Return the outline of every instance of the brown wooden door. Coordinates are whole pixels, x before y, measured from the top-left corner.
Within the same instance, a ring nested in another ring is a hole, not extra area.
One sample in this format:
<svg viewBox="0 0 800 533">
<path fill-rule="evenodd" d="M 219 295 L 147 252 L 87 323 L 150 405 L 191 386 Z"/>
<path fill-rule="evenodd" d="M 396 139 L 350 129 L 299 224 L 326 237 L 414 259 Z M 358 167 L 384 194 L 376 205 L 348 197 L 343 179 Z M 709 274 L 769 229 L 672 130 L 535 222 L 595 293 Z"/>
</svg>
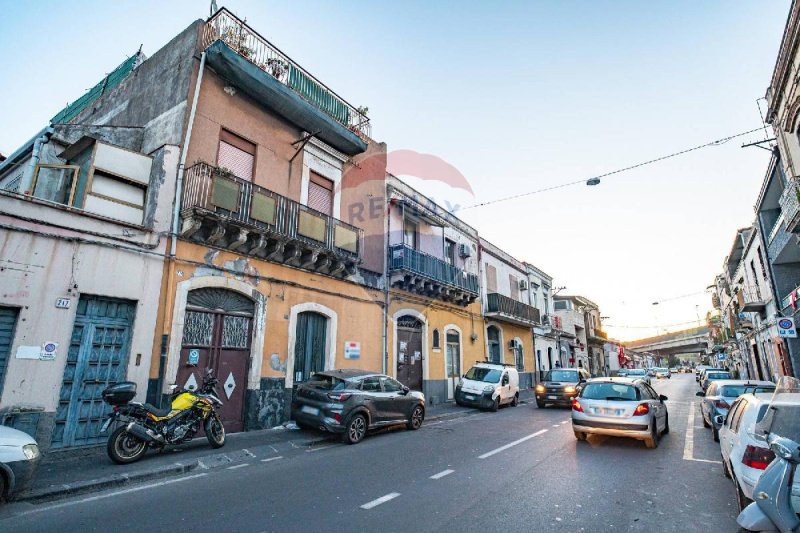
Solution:
<svg viewBox="0 0 800 533">
<path fill-rule="evenodd" d="M 422 322 L 413 317 L 405 316 L 399 319 L 397 325 L 397 379 L 412 390 L 422 391 L 423 374 L 422 367 Z"/>
</svg>

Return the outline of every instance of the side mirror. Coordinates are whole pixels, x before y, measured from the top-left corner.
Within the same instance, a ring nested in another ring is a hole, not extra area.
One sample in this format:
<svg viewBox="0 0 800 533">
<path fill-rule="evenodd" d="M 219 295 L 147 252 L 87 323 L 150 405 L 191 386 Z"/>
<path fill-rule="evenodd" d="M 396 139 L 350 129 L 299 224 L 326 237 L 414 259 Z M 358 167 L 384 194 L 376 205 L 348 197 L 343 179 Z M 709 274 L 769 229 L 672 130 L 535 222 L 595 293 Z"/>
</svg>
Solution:
<svg viewBox="0 0 800 533">
<path fill-rule="evenodd" d="M 721 426 L 724 422 L 724 420 L 723 415 L 716 415 L 714 418 L 714 423 Z"/>
<path fill-rule="evenodd" d="M 705 397 L 705 392 L 701 391 L 697 391 L 699 392 L 696 392 L 696 396 L 701 397 Z"/>
<path fill-rule="evenodd" d="M 668 400 L 668 397 L 662 394 L 663 395 L 659 395 L 659 400 L 663 402 L 664 401 Z"/>
<path fill-rule="evenodd" d="M 402 391 L 404 395 L 409 393 L 410 390 L 408 386 L 403 386 Z"/>
</svg>

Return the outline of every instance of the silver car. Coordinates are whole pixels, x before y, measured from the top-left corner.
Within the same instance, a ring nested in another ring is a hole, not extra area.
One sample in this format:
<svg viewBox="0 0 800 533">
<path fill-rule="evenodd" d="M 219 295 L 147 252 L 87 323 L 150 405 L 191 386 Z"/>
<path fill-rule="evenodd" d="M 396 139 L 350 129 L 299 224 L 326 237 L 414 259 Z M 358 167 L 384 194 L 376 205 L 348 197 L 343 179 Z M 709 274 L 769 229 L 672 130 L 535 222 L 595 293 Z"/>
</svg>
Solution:
<svg viewBox="0 0 800 533">
<path fill-rule="evenodd" d="M 644 381 L 649 384 L 651 383 L 651 377 L 645 369 L 637 368 L 634 369 L 628 369 L 626 376 L 632 378 L 636 379 L 640 379 Z"/>
<path fill-rule="evenodd" d="M 769 381 L 749 380 L 723 380 L 712 381 L 705 392 L 697 392 L 696 396 L 702 397 L 701 410 L 704 427 L 712 428 L 714 441 L 719 442 L 719 430 L 721 426 L 715 420 L 716 416 L 720 415 L 724 418 L 728 413 L 731 405 L 741 394 L 771 392 L 775 391 L 775 384 Z"/>
<path fill-rule="evenodd" d="M 669 424 L 667 408 L 664 402 L 668 397 L 659 394 L 647 383 L 643 379 L 621 378 L 595 378 L 588 381 L 577 398 L 572 402 L 572 425 L 576 439 L 580 441 L 585 440 L 589 434 L 599 434 L 622 437 L 627 437 L 643 440 L 648 448 L 656 448 L 660 436 L 669 432 Z"/>
</svg>

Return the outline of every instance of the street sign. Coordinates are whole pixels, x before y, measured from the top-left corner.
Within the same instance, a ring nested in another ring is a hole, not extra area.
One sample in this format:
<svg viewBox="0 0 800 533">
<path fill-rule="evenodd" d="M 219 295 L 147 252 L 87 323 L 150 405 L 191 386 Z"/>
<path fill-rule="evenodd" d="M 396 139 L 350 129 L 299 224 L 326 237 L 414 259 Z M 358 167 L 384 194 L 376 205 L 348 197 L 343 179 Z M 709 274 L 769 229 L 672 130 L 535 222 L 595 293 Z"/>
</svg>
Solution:
<svg viewBox="0 0 800 533">
<path fill-rule="evenodd" d="M 344 355 L 345 359 L 360 359 L 360 342 L 348 341 L 345 344 Z M 406 343 L 401 342 L 401 346 Z M 401 354 L 404 355 L 402 351 Z"/>
<path fill-rule="evenodd" d="M 797 338 L 797 332 L 794 321 L 793 317 L 782 317 L 777 319 L 777 323 L 778 333 L 779 337 L 788 338 Z"/>
</svg>

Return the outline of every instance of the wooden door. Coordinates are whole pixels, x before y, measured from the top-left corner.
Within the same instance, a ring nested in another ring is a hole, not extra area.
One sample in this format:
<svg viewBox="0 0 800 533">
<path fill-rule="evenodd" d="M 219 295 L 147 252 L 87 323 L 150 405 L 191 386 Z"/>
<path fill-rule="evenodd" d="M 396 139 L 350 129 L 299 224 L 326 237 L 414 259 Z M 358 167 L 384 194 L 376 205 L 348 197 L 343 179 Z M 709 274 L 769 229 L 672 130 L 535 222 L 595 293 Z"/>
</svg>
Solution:
<svg viewBox="0 0 800 533">
<path fill-rule="evenodd" d="M 297 317 L 294 370 L 295 374 L 295 383 L 300 383 L 306 381 L 316 372 L 325 370 L 325 364 L 327 340 L 327 316 L 314 312 L 301 312 Z"/>
<path fill-rule="evenodd" d="M 423 382 L 422 359 L 422 341 L 423 325 L 421 321 L 411 316 L 405 316 L 398 319 L 397 326 L 397 380 L 412 390 L 422 391 Z"/>
</svg>

